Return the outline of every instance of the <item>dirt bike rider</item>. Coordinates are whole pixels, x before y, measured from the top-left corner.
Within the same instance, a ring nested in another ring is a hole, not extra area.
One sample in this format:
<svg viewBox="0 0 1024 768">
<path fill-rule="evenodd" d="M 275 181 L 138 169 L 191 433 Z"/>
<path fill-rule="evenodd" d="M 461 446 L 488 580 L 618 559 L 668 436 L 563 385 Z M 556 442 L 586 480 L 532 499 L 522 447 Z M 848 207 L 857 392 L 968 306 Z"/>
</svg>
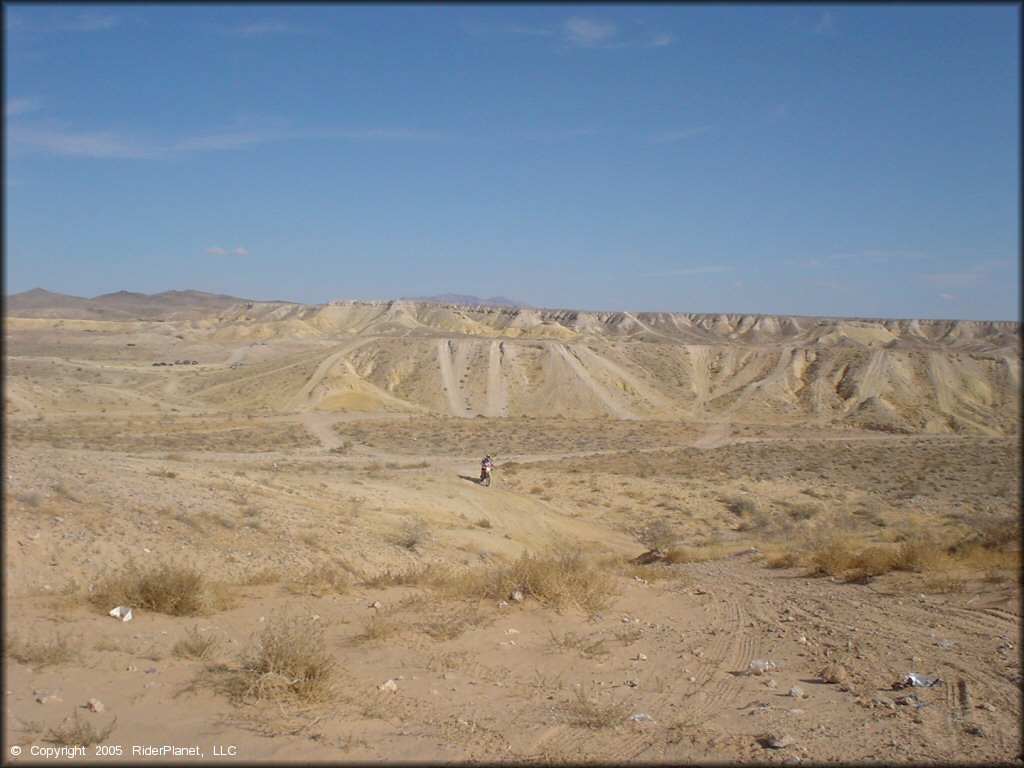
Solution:
<svg viewBox="0 0 1024 768">
<path fill-rule="evenodd" d="M 489 475 L 494 466 L 493 460 L 488 453 L 481 462 L 481 480 L 482 480 Z"/>
</svg>

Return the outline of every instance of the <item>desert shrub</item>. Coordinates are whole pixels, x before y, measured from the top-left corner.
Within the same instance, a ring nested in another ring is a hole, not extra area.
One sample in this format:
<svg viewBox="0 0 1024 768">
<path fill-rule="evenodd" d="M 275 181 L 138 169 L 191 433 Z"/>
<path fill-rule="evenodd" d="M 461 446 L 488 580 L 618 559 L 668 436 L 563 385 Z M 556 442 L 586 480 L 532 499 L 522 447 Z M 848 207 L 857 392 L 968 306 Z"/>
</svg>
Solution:
<svg viewBox="0 0 1024 768">
<path fill-rule="evenodd" d="M 98 730 L 76 711 L 72 716 L 66 719 L 57 727 L 48 731 L 45 740 L 59 745 L 89 747 L 103 742 L 110 736 L 116 726 L 116 718 L 106 728 Z"/>
<path fill-rule="evenodd" d="M 561 636 L 557 635 L 552 631 L 549 636 L 551 645 L 561 650 L 573 651 L 583 658 L 589 659 L 606 656 L 610 653 L 605 647 L 603 638 L 596 640 L 578 635 L 573 632 L 568 632 Z"/>
<path fill-rule="evenodd" d="M 7 657 L 15 661 L 40 667 L 49 666 L 71 661 L 78 657 L 80 650 L 78 642 L 70 639 L 66 636 L 56 634 L 50 641 L 38 640 L 24 640 L 16 633 L 12 633 L 6 638 L 5 651 Z"/>
<path fill-rule="evenodd" d="M 772 556 L 765 560 L 765 566 L 769 568 L 788 568 L 798 566 L 799 559 L 796 553 L 792 551 L 785 551 Z"/>
<path fill-rule="evenodd" d="M 662 518 L 657 518 L 646 523 L 637 534 L 637 541 L 650 550 L 655 550 L 661 552 L 666 552 L 678 541 L 679 537 L 668 522 Z"/>
<path fill-rule="evenodd" d="M 364 577 L 360 583 L 364 586 L 378 588 L 383 587 L 416 585 L 443 581 L 447 572 L 444 568 L 414 565 L 402 570 L 391 571 L 390 567 L 375 575 Z"/>
<path fill-rule="evenodd" d="M 628 701 L 610 701 L 606 703 L 591 697 L 581 687 L 575 689 L 574 698 L 566 705 L 571 725 L 596 729 L 601 728 L 614 727 L 624 722 L 631 712 L 631 707 Z"/>
<path fill-rule="evenodd" d="M 426 543 L 430 537 L 430 532 L 428 527 L 422 519 L 414 518 L 403 523 L 399 533 L 393 540 L 395 544 L 411 551 L 415 551 L 416 548 Z"/>
<path fill-rule="evenodd" d="M 198 628 L 195 626 L 186 631 L 186 636 L 175 644 L 172 649 L 172 655 L 182 658 L 207 659 L 214 653 L 218 642 L 214 636 L 201 633 Z"/>
<path fill-rule="evenodd" d="M 95 587 L 89 598 L 92 604 L 107 609 L 120 605 L 176 616 L 183 616 L 207 613 L 220 606 L 221 601 L 200 572 L 190 567 L 176 564 L 164 564 L 143 568 L 131 561 L 127 565 L 103 578 Z"/>
<path fill-rule="evenodd" d="M 940 544 L 933 537 L 922 535 L 915 535 L 900 543 L 895 554 L 893 566 L 895 570 L 918 572 L 933 570 L 941 566 L 945 559 L 945 555 Z"/>
<path fill-rule="evenodd" d="M 241 666 L 232 691 L 237 698 L 273 699 L 290 698 L 308 702 L 321 702 L 330 698 L 335 690 L 336 663 L 333 657 L 326 652 L 323 627 L 315 622 L 302 621 L 292 617 L 286 617 L 270 624 L 253 640 L 251 648 L 241 659 Z"/>
<path fill-rule="evenodd" d="M 312 568 L 290 579 L 286 584 L 286 589 L 293 594 L 312 594 L 318 596 L 326 592 L 333 592 L 339 594 L 345 594 L 350 591 L 352 584 L 351 579 L 347 572 L 333 565 L 323 564 Z"/>
<path fill-rule="evenodd" d="M 511 564 L 494 566 L 482 571 L 473 571 L 453 577 L 446 582 L 450 589 L 462 594 L 494 599 L 504 599 L 517 590 L 542 602 L 557 610 L 571 606 L 589 613 L 595 613 L 608 604 L 614 589 L 614 578 L 578 553 L 541 556 L 524 552 L 520 558 Z"/>
<path fill-rule="evenodd" d="M 754 500 L 746 496 L 731 496 L 723 499 L 723 502 L 729 511 L 738 516 L 748 516 L 756 514 L 758 507 Z"/>
</svg>

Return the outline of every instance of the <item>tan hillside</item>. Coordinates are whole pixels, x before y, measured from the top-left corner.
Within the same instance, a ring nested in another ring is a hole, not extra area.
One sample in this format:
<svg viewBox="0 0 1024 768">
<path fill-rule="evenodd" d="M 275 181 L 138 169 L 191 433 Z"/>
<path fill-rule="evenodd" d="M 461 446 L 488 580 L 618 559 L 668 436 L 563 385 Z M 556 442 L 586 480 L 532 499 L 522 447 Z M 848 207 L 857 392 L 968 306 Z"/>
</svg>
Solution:
<svg viewBox="0 0 1024 768">
<path fill-rule="evenodd" d="M 800 764 L 1013 764 L 1021 756 L 1019 327 L 1018 323 L 586 312 L 403 301 L 306 305 L 242 300 L 190 291 L 77 299 L 35 291 L 5 307 L 4 540 L 5 707 L 2 751 L 9 763 L 43 764 L 83 746 L 86 761 L 193 764 L 226 763 Z M 141 746 L 196 748 L 198 756 L 133 754 Z M 480 459 L 497 457 L 491 485 L 480 483 Z M 929 687 L 901 687 L 911 673 L 928 678 Z M 119 605 L 133 609 L 128 623 L 109 615 Z"/>
<path fill-rule="evenodd" d="M 97 321 L 70 307 L 62 321 L 51 317 L 59 308 L 33 307 L 30 317 L 7 317 L 10 331 L 43 333 L 59 327 L 66 344 L 88 340 L 109 349 L 120 366 L 111 370 L 96 368 L 77 386 L 91 388 L 97 402 L 110 400 L 131 367 L 131 385 L 142 392 L 175 390 L 212 407 L 244 406 L 284 413 L 297 411 L 433 413 L 456 417 L 512 416 L 644 419 L 648 418 L 749 423 L 848 425 L 892 432 L 1010 434 L 1018 428 L 1020 375 L 1019 324 L 1006 322 L 838 319 L 733 315 L 596 313 L 573 311 L 449 305 L 427 302 L 332 302 L 324 306 L 242 301 L 184 320 L 168 293 L 159 295 L 144 308 L 132 294 L 136 316 L 163 313 L 163 318 Z M 175 356 L 199 360 L 198 368 L 150 371 L 140 364 L 159 361 L 167 334 L 177 341 Z M 15 379 L 7 394 L 13 409 L 24 407 L 38 395 Z M 193 312 L 196 292 L 180 292 Z M 93 300 L 92 315 L 104 310 L 104 301 Z M 134 338 L 134 350 L 116 349 Z M 38 396 L 60 399 L 55 391 Z"/>
</svg>

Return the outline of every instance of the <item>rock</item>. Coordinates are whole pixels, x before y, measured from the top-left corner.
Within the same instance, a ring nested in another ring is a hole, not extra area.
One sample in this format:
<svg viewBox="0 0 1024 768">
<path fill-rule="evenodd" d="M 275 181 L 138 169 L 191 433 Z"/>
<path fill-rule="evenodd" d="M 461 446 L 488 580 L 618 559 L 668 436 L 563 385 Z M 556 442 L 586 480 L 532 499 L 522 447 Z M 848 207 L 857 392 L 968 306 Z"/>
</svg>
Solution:
<svg viewBox="0 0 1024 768">
<path fill-rule="evenodd" d="M 629 687 L 635 688 L 639 687 L 639 681 L 635 679 L 626 679 L 625 684 Z"/>
<path fill-rule="evenodd" d="M 783 761 L 782 765 L 797 765 L 801 763 L 801 758 L 798 756 L 792 755 L 787 757 Z"/>
<path fill-rule="evenodd" d="M 103 703 L 99 700 L 94 698 L 90 698 L 86 703 L 85 707 L 93 712 L 101 712 L 105 711 L 105 707 Z"/>
<path fill-rule="evenodd" d="M 845 667 L 839 663 L 834 663 L 825 667 L 819 674 L 822 680 L 826 683 L 841 683 L 846 681 L 848 677 L 848 673 Z"/>
<path fill-rule="evenodd" d="M 398 688 L 397 683 L 393 679 L 389 679 L 377 687 L 379 690 L 392 693 L 397 692 Z"/>
<path fill-rule="evenodd" d="M 804 690 L 801 686 L 795 685 L 790 688 L 790 689 L 787 695 L 794 698 L 805 698 L 806 694 Z"/>
<path fill-rule="evenodd" d="M 642 653 L 638 653 L 634 660 L 641 661 L 646 661 L 647 659 L 648 658 L 646 654 Z"/>
<path fill-rule="evenodd" d="M 964 729 L 965 733 L 976 736 L 982 737 L 986 735 L 983 729 L 978 725 L 973 724 L 967 725 Z"/>
<path fill-rule="evenodd" d="M 62 698 L 55 693 L 38 691 L 35 698 L 36 702 L 41 704 L 45 704 L 57 702 L 61 702 Z"/>
<path fill-rule="evenodd" d="M 770 678 L 763 683 L 767 688 L 771 689 L 775 689 L 777 686 L 777 682 L 773 679 Z"/>
<path fill-rule="evenodd" d="M 382 606 L 381 602 L 378 600 L 376 600 L 371 603 L 368 607 L 372 608 L 375 610 L 379 610 Z"/>
<path fill-rule="evenodd" d="M 991 712 L 996 711 L 996 707 L 990 703 L 985 702 L 978 705 L 978 707 L 986 711 Z"/>
<path fill-rule="evenodd" d="M 519 590 L 516 590 L 511 593 L 510 598 L 513 601 L 517 603 L 521 603 L 524 598 L 523 592 Z"/>
<path fill-rule="evenodd" d="M 765 748 L 778 749 L 782 749 L 793 745 L 793 739 L 787 734 L 783 733 L 781 734 L 774 734 L 762 737 L 758 739 L 759 743 Z"/>
<path fill-rule="evenodd" d="M 665 559 L 665 555 L 655 548 L 646 552 L 632 559 L 630 563 L 645 565 L 661 561 Z"/>
</svg>

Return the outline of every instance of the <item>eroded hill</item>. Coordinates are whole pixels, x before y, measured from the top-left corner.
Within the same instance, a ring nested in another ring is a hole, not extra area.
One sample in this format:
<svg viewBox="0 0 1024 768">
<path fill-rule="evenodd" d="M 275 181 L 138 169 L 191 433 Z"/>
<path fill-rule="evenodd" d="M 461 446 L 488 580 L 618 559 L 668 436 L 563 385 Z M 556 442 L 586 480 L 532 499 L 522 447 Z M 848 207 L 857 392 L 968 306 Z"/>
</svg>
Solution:
<svg viewBox="0 0 1024 768">
<path fill-rule="evenodd" d="M 64 300 L 58 307 L 31 306 L 30 317 L 14 317 L 17 306 L 7 312 L 8 354 L 17 371 L 20 351 L 57 329 L 70 358 L 75 344 L 89 343 L 89 360 L 102 345 L 109 359 L 80 368 L 64 381 L 111 407 L 120 397 L 216 408 L 244 408 L 270 412 L 347 411 L 428 413 L 461 417 L 549 417 L 683 420 L 731 423 L 847 425 L 896 432 L 1007 434 L 1018 431 L 1020 385 L 1019 322 L 897 320 L 667 313 L 591 312 L 460 305 L 409 301 L 339 301 L 321 305 L 217 300 L 206 312 L 198 312 L 196 292 L 172 292 L 150 297 L 132 294 L 133 319 L 101 320 L 104 296 L 82 305 Z M 29 356 L 24 355 L 25 373 L 8 379 L 7 405 L 16 411 L 38 400 L 60 400 L 60 393 L 32 383 Z M 171 357 L 198 361 L 194 367 L 152 366 Z M 175 305 L 175 293 L 188 300 L 188 315 Z"/>
</svg>

